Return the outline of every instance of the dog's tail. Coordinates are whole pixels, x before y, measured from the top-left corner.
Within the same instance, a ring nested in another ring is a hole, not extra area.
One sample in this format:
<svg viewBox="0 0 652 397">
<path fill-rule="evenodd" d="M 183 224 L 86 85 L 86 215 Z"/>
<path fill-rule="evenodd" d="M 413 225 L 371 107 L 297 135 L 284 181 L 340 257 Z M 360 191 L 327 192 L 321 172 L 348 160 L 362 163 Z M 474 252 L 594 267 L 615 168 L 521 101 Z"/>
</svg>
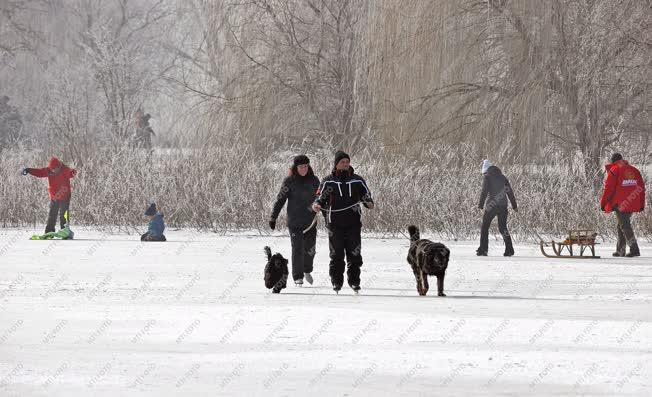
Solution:
<svg viewBox="0 0 652 397">
<path fill-rule="evenodd" d="M 414 225 L 410 225 L 409 227 L 408 225 L 408 231 L 410 235 L 410 239 L 412 242 L 416 241 L 420 239 L 420 234 L 419 229 L 418 227 Z"/>
<path fill-rule="evenodd" d="M 265 254 L 266 253 L 268 261 L 269 260 L 270 260 L 272 256 L 271 248 L 269 246 L 265 246 L 264 249 Z"/>
</svg>

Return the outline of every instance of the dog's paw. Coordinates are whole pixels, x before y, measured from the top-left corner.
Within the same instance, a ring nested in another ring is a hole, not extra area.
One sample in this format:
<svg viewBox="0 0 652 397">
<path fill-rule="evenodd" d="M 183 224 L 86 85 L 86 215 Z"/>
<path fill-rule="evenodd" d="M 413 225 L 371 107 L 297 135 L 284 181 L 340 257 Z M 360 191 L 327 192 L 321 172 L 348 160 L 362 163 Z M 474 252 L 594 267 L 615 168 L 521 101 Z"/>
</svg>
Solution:
<svg viewBox="0 0 652 397">
<path fill-rule="evenodd" d="M 441 292 L 440 293 L 439 291 L 438 296 L 443 297 L 447 296 L 445 293 Z"/>
</svg>

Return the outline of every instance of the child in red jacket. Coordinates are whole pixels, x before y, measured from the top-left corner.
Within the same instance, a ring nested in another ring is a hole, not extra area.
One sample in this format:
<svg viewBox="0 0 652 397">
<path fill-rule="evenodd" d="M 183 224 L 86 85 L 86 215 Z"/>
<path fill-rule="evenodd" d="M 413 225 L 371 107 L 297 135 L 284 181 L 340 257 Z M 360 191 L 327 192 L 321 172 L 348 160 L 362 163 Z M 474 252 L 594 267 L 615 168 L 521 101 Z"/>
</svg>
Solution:
<svg viewBox="0 0 652 397">
<path fill-rule="evenodd" d="M 45 233 L 54 232 L 58 214 L 59 216 L 61 228 L 64 228 L 66 221 L 64 217 L 65 212 L 69 210 L 69 206 L 71 195 L 71 190 L 70 179 L 76 175 L 76 170 L 68 167 L 55 157 L 52 157 L 49 161 L 47 168 L 25 168 L 22 172 L 23 175 L 31 174 L 36 177 L 43 178 L 47 177 L 49 183 L 48 190 L 50 198 L 50 202 L 49 213 Z"/>
</svg>

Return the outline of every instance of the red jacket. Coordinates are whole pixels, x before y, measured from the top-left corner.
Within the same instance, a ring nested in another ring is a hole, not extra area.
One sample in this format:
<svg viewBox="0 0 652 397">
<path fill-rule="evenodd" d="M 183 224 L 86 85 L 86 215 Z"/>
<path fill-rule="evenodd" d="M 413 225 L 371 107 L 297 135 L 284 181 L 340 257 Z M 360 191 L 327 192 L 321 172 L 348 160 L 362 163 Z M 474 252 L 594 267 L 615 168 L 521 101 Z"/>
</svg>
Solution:
<svg viewBox="0 0 652 397">
<path fill-rule="evenodd" d="M 70 179 L 74 177 L 77 171 L 66 166 L 62 166 L 59 173 L 55 174 L 47 168 L 30 168 L 29 173 L 34 176 L 41 178 L 47 177 L 49 183 L 48 190 L 51 200 L 62 200 L 66 201 L 70 199 L 71 195 L 71 190 Z"/>
<path fill-rule="evenodd" d="M 616 209 L 624 213 L 642 212 L 645 206 L 645 184 L 638 169 L 632 166 L 626 160 L 619 160 L 612 164 L 606 165 L 607 175 L 604 185 L 604 191 L 600 203 L 601 209 L 608 213 Z"/>
</svg>

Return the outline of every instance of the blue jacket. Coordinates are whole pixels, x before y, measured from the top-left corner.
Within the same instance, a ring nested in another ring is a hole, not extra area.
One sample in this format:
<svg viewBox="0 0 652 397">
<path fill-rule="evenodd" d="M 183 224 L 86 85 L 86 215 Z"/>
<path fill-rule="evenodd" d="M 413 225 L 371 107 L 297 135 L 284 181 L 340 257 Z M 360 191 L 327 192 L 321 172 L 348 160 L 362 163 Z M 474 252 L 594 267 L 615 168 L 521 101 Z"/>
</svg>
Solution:
<svg viewBox="0 0 652 397">
<path fill-rule="evenodd" d="M 154 217 L 149 223 L 148 227 L 148 231 L 151 235 L 156 236 L 162 236 L 164 232 L 165 228 L 165 224 L 163 219 L 163 215 L 159 212 L 157 212 L 157 213 Z"/>
</svg>

